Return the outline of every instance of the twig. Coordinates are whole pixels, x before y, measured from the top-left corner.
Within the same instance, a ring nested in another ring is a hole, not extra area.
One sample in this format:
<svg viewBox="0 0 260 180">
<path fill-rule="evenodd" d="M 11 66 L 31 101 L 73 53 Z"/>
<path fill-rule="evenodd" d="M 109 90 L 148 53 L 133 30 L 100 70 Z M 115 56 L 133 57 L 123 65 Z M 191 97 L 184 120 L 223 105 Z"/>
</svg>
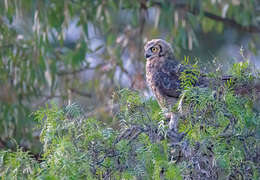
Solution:
<svg viewBox="0 0 260 180">
<path fill-rule="evenodd" d="M 143 131 L 140 129 L 129 139 L 128 145 L 140 135 Z"/>
<path fill-rule="evenodd" d="M 62 76 L 67 75 L 76 74 L 86 70 L 94 70 L 101 66 L 102 64 L 97 65 L 99 66 L 93 67 L 89 67 L 89 65 L 87 65 L 79 69 L 71 71 L 65 70 L 61 70 L 63 71 L 57 72 L 58 77 L 59 76 Z"/>
<path fill-rule="evenodd" d="M 91 94 L 86 92 L 84 92 L 74 88 L 70 88 L 68 89 L 72 91 L 70 92 L 77 94 L 81 96 L 87 97 L 91 97 Z"/>
<path fill-rule="evenodd" d="M 124 138 L 126 139 L 132 135 L 133 131 L 137 129 L 138 130 L 129 140 L 128 144 L 129 144 L 134 140 L 143 132 L 144 132 L 142 128 L 134 126 L 135 127 L 132 127 L 128 129 L 127 129 L 121 134 L 117 137 L 113 144 L 114 144 L 114 146 L 120 141 Z M 104 155 L 96 164 L 95 162 L 95 165 L 99 165 L 104 162 L 104 160 L 108 157 L 115 157 L 121 154 L 122 153 L 118 153 L 114 151 L 111 152 L 113 153 L 109 152 L 109 153 Z"/>
<path fill-rule="evenodd" d="M 61 98 L 65 96 L 63 95 L 41 95 L 45 98 L 40 101 L 40 102 L 35 105 L 36 107 L 40 106 L 44 104 L 49 100 L 53 98 Z"/>
</svg>

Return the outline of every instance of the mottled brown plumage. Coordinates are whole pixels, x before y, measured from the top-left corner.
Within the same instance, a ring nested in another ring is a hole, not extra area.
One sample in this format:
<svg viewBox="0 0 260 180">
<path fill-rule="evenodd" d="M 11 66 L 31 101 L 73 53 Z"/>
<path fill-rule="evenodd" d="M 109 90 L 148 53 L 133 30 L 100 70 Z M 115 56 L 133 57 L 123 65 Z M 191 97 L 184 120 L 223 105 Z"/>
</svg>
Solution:
<svg viewBox="0 0 260 180">
<path fill-rule="evenodd" d="M 182 65 L 178 63 L 173 54 L 173 51 L 169 43 L 163 40 L 159 39 L 153 39 L 145 44 L 144 48 L 145 50 L 145 56 L 147 60 L 146 65 L 146 78 L 148 85 L 151 89 L 161 107 L 166 110 L 169 110 L 176 101 L 180 94 L 180 82 L 179 77 L 182 70 Z"/>
<path fill-rule="evenodd" d="M 145 44 L 144 48 L 145 56 L 147 60 L 146 65 L 146 80 L 148 85 L 151 89 L 157 100 L 160 106 L 165 113 L 166 117 L 170 119 L 169 127 L 174 131 L 171 132 L 177 132 L 177 124 L 178 118 L 171 111 L 172 106 L 175 104 L 180 94 L 181 87 L 180 76 L 185 67 L 178 62 L 175 58 L 170 44 L 165 41 L 161 39 L 153 39 Z M 177 139 L 181 139 L 183 137 L 177 137 Z M 174 133 L 173 137 L 174 136 L 178 135 Z"/>
</svg>

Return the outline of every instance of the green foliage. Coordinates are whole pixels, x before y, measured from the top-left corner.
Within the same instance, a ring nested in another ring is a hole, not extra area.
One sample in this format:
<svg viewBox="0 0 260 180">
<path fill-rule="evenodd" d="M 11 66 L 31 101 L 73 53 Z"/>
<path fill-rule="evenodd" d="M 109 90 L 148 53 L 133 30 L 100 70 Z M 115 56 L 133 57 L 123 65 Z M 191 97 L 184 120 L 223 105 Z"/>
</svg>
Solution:
<svg viewBox="0 0 260 180">
<path fill-rule="evenodd" d="M 182 63 L 185 67 L 184 71 L 181 72 L 180 78 L 181 82 L 181 86 L 184 90 L 189 88 L 195 85 L 198 80 L 199 74 L 200 76 L 200 71 L 197 65 L 198 64 L 195 64 L 191 65 L 189 61 L 189 57 L 186 57 L 185 55 L 184 59 L 183 63 Z"/>
<path fill-rule="evenodd" d="M 258 168 L 259 162 L 254 162 L 254 158 L 258 150 L 260 126 L 259 121 L 260 116 L 258 111 L 253 111 L 252 106 L 253 98 L 251 94 L 244 96 L 237 95 L 234 90 L 233 92 L 234 84 L 229 81 L 228 85 L 224 83 L 220 86 L 212 89 L 208 88 L 189 87 L 183 91 L 179 103 L 179 109 L 184 114 L 183 119 L 180 125 L 180 131 L 186 131 L 187 127 L 191 129 L 187 136 L 194 145 L 198 142 L 205 147 L 211 147 L 216 159 L 216 163 L 223 171 L 220 175 L 227 176 L 241 176 L 256 179 L 259 177 Z M 248 69 L 248 63 L 239 63 L 234 65 L 230 72 L 234 72 L 233 77 L 236 84 L 235 86 L 247 82 L 247 87 L 255 79 Z M 249 171 L 244 167 L 248 167 Z"/>
<path fill-rule="evenodd" d="M 167 170 L 165 176 L 167 179 L 171 179 L 182 180 L 183 178 L 182 179 L 180 168 L 176 167 L 176 165 L 172 164 L 170 164 L 170 166 Z"/>
<path fill-rule="evenodd" d="M 138 178 L 145 179 L 182 179 L 190 177 L 197 178 L 203 177 L 208 178 L 214 178 L 218 177 L 222 179 L 236 177 L 254 179 L 259 179 L 259 163 L 258 159 L 260 118 L 259 112 L 252 109 L 250 96 L 243 96 L 235 94 L 232 87 L 227 87 L 224 82 L 221 87 L 211 87 L 203 88 L 190 86 L 187 82 L 187 87 L 183 90 L 177 110 L 182 111 L 178 128 L 180 132 L 190 129 L 182 141 L 175 142 L 167 136 L 168 128 L 156 100 L 146 99 L 136 91 L 122 89 L 113 95 L 114 105 L 118 107 L 118 112 L 111 124 L 105 124 L 93 118 L 85 117 L 83 109 L 75 103 L 62 108 L 54 104 L 40 109 L 33 114 L 38 123 L 38 126 L 41 130 L 40 139 L 43 144 L 43 152 L 41 160 L 37 161 L 26 152 L 19 149 L 15 152 L 1 151 L 0 155 L 1 171 L 1 176 L 5 178 L 34 179 L 105 179 L 111 177 L 115 179 L 134 179 Z M 243 72 L 238 72 L 243 77 Z"/>
<path fill-rule="evenodd" d="M 162 169 L 166 170 L 171 169 L 171 173 L 167 171 L 167 177 L 172 177 L 177 174 L 181 174 L 168 161 L 168 148 L 166 140 L 159 141 L 161 136 L 156 132 L 156 128 L 159 121 L 157 118 L 161 116 L 158 104 L 152 100 L 147 101 L 141 98 L 138 93 L 123 88 L 116 96 L 120 96 L 120 109 L 116 123 L 121 122 L 119 129 L 114 129 L 106 127 L 95 119 L 91 118 L 85 118 L 83 112 L 78 105 L 72 104 L 62 109 L 59 108 L 54 104 L 50 107 L 43 108 L 35 112 L 34 116 L 38 123 L 38 127 L 41 128 L 40 138 L 43 145 L 43 152 L 41 161 L 37 162 L 33 159 L 29 160 L 29 155 L 27 160 L 30 165 L 31 171 L 27 173 L 21 171 L 19 176 L 30 179 L 38 178 L 65 179 L 100 179 L 108 177 L 114 177 L 115 179 L 141 177 L 147 179 L 160 179 Z M 8 167 L 8 171 L 2 171 L 2 177 L 9 177 L 9 172 L 14 174 L 21 165 L 12 163 L 23 157 L 25 153 L 22 154 L 18 152 L 14 153 L 2 152 L 2 159 L 6 159 L 6 156 L 10 156 L 14 159 L 4 161 L 4 168 Z"/>
<path fill-rule="evenodd" d="M 174 45 L 176 57 L 180 57 L 181 51 L 186 49 L 191 50 L 200 45 L 197 51 L 211 52 L 223 45 L 223 32 L 231 25 L 235 29 L 233 34 L 240 33 L 234 41 L 244 36 L 241 31 L 253 33 L 259 24 L 259 4 L 257 0 L 243 1 L 244 0 L 226 1 L 207 0 L 199 1 L 194 0 L 188 1 L 158 1 L 154 0 L 142 1 L 133 0 L 129 1 L 125 0 L 69 0 L 65 1 L 55 0 L 38 1 L 28 0 L 11 1 L 7 0 L 1 0 L 0 5 L 0 84 L 0 98 L 1 102 L 0 113 L 0 130 L 1 140 L 8 143 L 8 147 L 13 148 L 9 140 L 14 137 L 20 145 L 35 151 L 33 138 L 30 130 L 34 125 L 32 118 L 28 117 L 32 110 L 41 106 L 50 100 L 57 99 L 61 102 L 74 100 L 81 96 L 85 97 L 84 102 L 88 102 L 87 106 L 98 107 L 110 100 L 106 95 L 113 92 L 116 87 L 129 87 L 136 80 L 129 75 L 139 74 L 144 63 L 140 49 L 147 39 L 162 37 Z M 250 38 L 249 47 L 252 52 L 257 52 L 258 36 L 251 35 Z M 81 78 L 80 73 L 90 69 L 95 71 L 93 76 L 89 76 L 87 81 Z M 132 64 L 132 70 L 126 67 L 126 55 L 130 57 Z M 127 85 L 121 81 L 123 76 L 128 76 L 130 81 Z M 210 39 L 214 46 L 209 48 L 209 43 L 204 39 Z M 187 83 L 191 85 L 194 79 L 192 77 Z M 206 33 L 208 38 L 201 38 L 201 35 Z M 120 78 L 116 80 L 117 74 L 120 70 Z M 90 58 L 94 59 L 94 67 Z M 88 91 L 82 93 L 82 89 Z M 182 85 L 187 88 L 187 84 Z M 23 143 L 29 141 L 33 143 Z"/>
<path fill-rule="evenodd" d="M 36 176 L 38 171 L 40 167 L 40 164 L 27 152 L 23 152 L 22 149 L 17 149 L 17 151 L 16 152 L 2 151 L 0 153 L 0 175 L 5 179 L 30 179 L 30 177 L 35 176 Z"/>
<path fill-rule="evenodd" d="M 104 179 L 111 177 L 118 179 L 158 179 L 162 178 L 171 179 L 189 178 L 191 171 L 195 179 L 205 174 L 198 170 L 198 165 L 205 163 L 210 155 L 217 161 L 208 167 L 200 166 L 202 170 L 214 170 L 221 177 L 238 177 L 242 175 L 254 179 L 259 179 L 259 164 L 258 159 L 259 145 L 259 112 L 255 109 L 253 96 L 246 97 L 236 94 L 238 86 L 245 83 L 254 83 L 254 77 L 247 62 L 234 65 L 230 72 L 235 77 L 221 84 L 217 73 L 211 77 L 222 86 L 206 88 L 193 87 L 200 73 L 196 65 L 189 65 L 189 59 L 185 58 L 185 65 L 192 67 L 181 73 L 183 92 L 177 109 L 184 114 L 179 125 L 179 132 L 190 130 L 181 143 L 174 143 L 167 137 L 168 127 L 166 120 L 156 101 L 144 98 L 139 92 L 123 89 L 114 95 L 115 109 L 119 109 L 117 115 L 109 118 L 107 111 L 100 112 L 98 108 L 107 108 L 111 93 L 118 88 L 133 85 L 136 79 L 131 76 L 141 74 L 144 63 L 140 49 L 147 39 L 162 37 L 175 45 L 175 56 L 179 56 L 181 49 L 192 49 L 200 43 L 199 49 L 206 52 L 211 51 L 207 42 L 203 44 L 204 39 L 210 39 L 216 50 L 222 45 L 219 40 L 227 26 L 235 22 L 239 39 L 243 35 L 240 31 L 253 32 L 259 24 L 259 4 L 257 0 L 245 1 L 240 0 L 230 1 L 195 0 L 187 1 L 158 1 L 94 0 L 41 1 L 25 0 L 14 1 L 2 0 L 0 4 L 0 92 L 0 147 L 13 149 L 6 151 L 2 150 L 0 154 L 0 176 L 6 179 Z M 38 136 L 31 132 L 36 123 L 40 131 L 40 140 L 43 146 L 40 159 L 35 160 L 31 154 L 23 151 L 30 149 L 35 154 Z M 83 96 L 88 110 L 83 110 L 76 104 L 72 104 L 60 109 L 60 105 L 77 100 Z M 258 36 L 251 35 L 249 49 L 256 53 Z M 97 109 L 98 117 L 91 117 L 86 111 Z M 38 107 L 49 103 L 49 99 L 61 104 L 51 104 L 42 109 Z M 197 39 L 206 34 L 215 40 L 208 38 Z M 34 115 L 29 116 L 34 109 L 40 109 Z M 16 147 L 13 137 L 17 142 L 19 148 L 14 152 Z M 125 76 L 128 76 L 129 84 L 125 83 Z M 92 75 L 87 74 L 88 70 L 94 71 Z M 71 30 L 76 37 L 68 35 Z M 178 158 L 179 151 L 183 156 Z M 126 66 L 134 68 L 128 70 Z"/>
</svg>

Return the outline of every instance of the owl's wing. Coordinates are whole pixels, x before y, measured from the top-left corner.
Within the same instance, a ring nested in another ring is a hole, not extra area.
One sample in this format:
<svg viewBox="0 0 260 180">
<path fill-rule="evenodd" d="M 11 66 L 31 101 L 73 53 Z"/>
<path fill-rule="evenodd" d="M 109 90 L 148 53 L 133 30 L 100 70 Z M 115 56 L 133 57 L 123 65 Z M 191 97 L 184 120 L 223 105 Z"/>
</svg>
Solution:
<svg viewBox="0 0 260 180">
<path fill-rule="evenodd" d="M 175 61 L 169 60 L 170 61 L 165 61 L 165 62 L 162 66 L 158 71 L 154 73 L 153 77 L 153 81 L 156 82 L 155 85 L 158 90 L 159 90 L 160 94 L 164 95 L 165 96 L 178 98 L 180 94 L 180 83 L 179 76 L 180 66 Z"/>
<path fill-rule="evenodd" d="M 166 60 L 159 70 L 155 72 L 153 76 L 156 88 L 159 90 L 159 93 L 167 97 L 171 97 L 178 98 L 181 92 L 181 82 L 180 77 L 182 72 L 188 73 L 188 74 L 193 72 L 188 70 L 192 69 L 192 67 L 187 65 L 178 64 L 176 61 L 172 60 Z M 209 77 L 204 73 L 200 73 L 198 74 L 192 74 L 196 76 L 197 76 L 196 81 L 194 81 L 194 86 L 204 87 L 213 86 L 213 87 L 222 85 L 231 79 L 236 80 L 234 77 L 230 76 L 222 76 L 219 80 L 219 82 Z M 260 82 L 255 85 L 254 84 L 252 88 L 257 89 L 257 92 L 260 92 Z M 240 86 L 239 87 L 240 89 L 244 89 Z M 245 84 L 244 87 L 248 87 Z M 238 93 L 239 95 L 239 90 Z"/>
<path fill-rule="evenodd" d="M 180 64 L 173 60 L 166 60 L 159 71 L 155 74 L 155 78 L 156 78 L 155 82 L 157 82 L 156 86 L 162 94 L 167 96 L 172 97 L 178 98 L 181 92 L 181 81 L 180 79 L 181 73 L 185 71 L 185 74 L 190 74 L 197 77 L 197 78 L 192 79 L 194 80 L 193 85 L 195 86 L 199 86 L 203 87 L 208 85 L 208 80 L 206 76 L 202 74 L 194 74 L 194 71 L 192 71 L 193 67 L 192 66 Z"/>
</svg>

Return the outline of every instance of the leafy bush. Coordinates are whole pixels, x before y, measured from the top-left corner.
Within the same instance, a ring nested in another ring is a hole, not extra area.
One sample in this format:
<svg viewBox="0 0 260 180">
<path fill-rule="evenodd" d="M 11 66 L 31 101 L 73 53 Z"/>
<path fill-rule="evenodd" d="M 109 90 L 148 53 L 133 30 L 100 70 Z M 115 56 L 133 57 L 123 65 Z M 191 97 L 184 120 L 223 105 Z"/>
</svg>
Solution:
<svg viewBox="0 0 260 180">
<path fill-rule="evenodd" d="M 84 111 L 75 103 L 61 109 L 54 104 L 35 112 L 34 116 L 41 130 L 40 139 L 43 145 L 42 158 L 37 161 L 27 152 L 18 149 L 17 152 L 1 151 L 0 156 L 0 170 L 1 176 L 8 179 L 132 179 L 259 179 L 259 166 L 260 161 L 259 156 L 260 148 L 259 144 L 260 120 L 259 112 L 254 106 L 254 94 L 246 95 L 237 94 L 236 84 L 244 82 L 244 77 L 249 78 L 248 83 L 253 82 L 254 78 L 250 74 L 247 65 L 242 64 L 233 66 L 234 78 L 221 85 L 209 87 L 194 87 L 189 84 L 185 87 L 175 110 L 180 114 L 179 133 L 184 136 L 179 142 L 170 137 L 167 123 L 156 101 L 152 99 L 147 99 L 138 92 L 127 89 L 122 89 L 113 95 L 114 108 L 118 110 L 111 123 L 106 124 L 94 118 L 87 118 Z M 212 77 L 217 80 L 221 77 Z"/>
</svg>

